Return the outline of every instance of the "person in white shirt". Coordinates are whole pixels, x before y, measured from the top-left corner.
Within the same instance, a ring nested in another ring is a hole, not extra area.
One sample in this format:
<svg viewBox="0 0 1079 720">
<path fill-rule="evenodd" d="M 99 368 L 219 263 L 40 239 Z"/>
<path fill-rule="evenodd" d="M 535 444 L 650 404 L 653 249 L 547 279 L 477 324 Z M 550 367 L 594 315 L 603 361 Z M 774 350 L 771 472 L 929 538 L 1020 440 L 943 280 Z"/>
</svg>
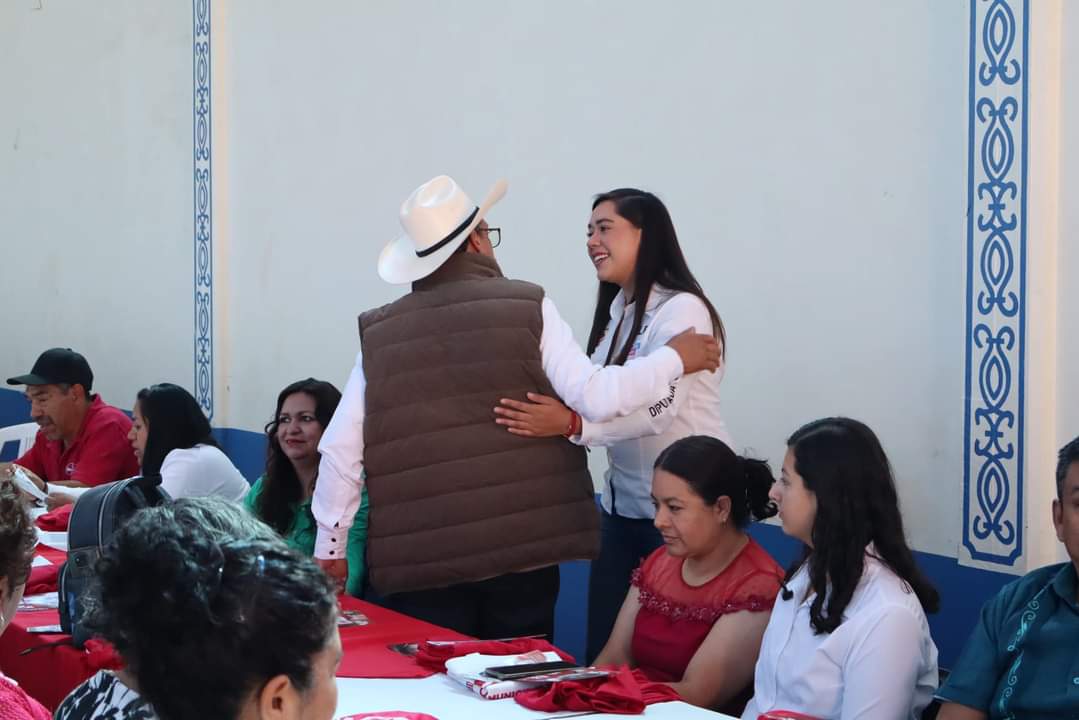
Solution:
<svg viewBox="0 0 1079 720">
<path fill-rule="evenodd" d="M 392 304 L 360 315 L 361 349 L 339 405 L 319 445 L 321 460 L 312 505 L 318 528 L 314 554 L 326 571 L 341 583 L 348 573 L 342 551 L 366 481 L 370 506 L 368 557 L 371 584 L 391 608 L 478 636 L 522 634 L 526 604 L 537 611 L 536 632 L 549 631 L 558 586 L 557 561 L 582 557 L 583 548 L 594 554 L 596 520 L 583 454 L 559 442 L 533 447 L 473 421 L 507 394 L 546 386 L 575 406 L 586 419 L 599 422 L 632 413 L 687 372 L 719 367 L 720 346 L 712 336 L 689 333 L 662 341 L 669 346 L 624 367 L 596 368 L 577 344 L 568 325 L 539 286 L 503 278 L 493 255 L 502 234 L 486 222 L 486 212 L 505 194 L 505 181 L 499 181 L 477 206 L 450 177 L 440 176 L 417 188 L 400 208 L 404 235 L 384 248 L 378 267 L 381 278 L 392 283 L 412 283 L 412 292 Z M 566 465 L 545 475 L 528 457 L 545 464 L 563 456 Z M 566 512 L 537 498 L 559 492 L 563 487 Z M 524 495 L 512 486 L 534 476 L 536 491 Z M 492 615 L 512 616 L 500 631 Z"/>
<path fill-rule="evenodd" d="M 133 425 L 129 438 L 145 475 L 161 473 L 163 489 L 173 498 L 217 496 L 235 502 L 242 500 L 249 488 L 247 481 L 220 448 L 211 433 L 211 426 L 194 397 L 182 387 L 169 383 L 161 383 L 139 390 L 133 412 Z"/>
<path fill-rule="evenodd" d="M 213 439 L 210 424 L 194 397 L 185 389 L 172 383 L 159 383 L 139 391 L 133 408 L 132 425 L 128 438 L 139 461 L 142 475 L 161 474 L 161 486 L 172 498 L 217 496 L 233 502 L 242 501 L 251 486 Z M 52 492 L 46 500 L 50 510 L 74 501 L 89 488 L 67 488 L 62 492 Z"/>
<path fill-rule="evenodd" d="M 609 465 L 602 494 L 601 552 L 590 568 L 587 655 L 589 661 L 598 655 L 611 632 L 634 569 L 664 542 L 653 524 L 655 514 L 650 495 L 653 463 L 662 451 L 677 440 L 693 435 L 711 436 L 733 446 L 720 410 L 719 387 L 723 377 L 723 366 L 717 372 L 689 374 L 654 393 L 637 412 L 605 422 L 590 422 L 573 403 L 530 394 L 530 402 L 504 400 L 497 422 L 513 433 L 533 437 L 557 435 L 572 426 L 571 439 L 581 445 L 607 447 Z M 600 283 L 587 352 L 594 363 L 610 366 L 649 356 L 675 335 L 688 329 L 716 336 L 722 351 L 726 336 L 721 319 L 686 263 L 669 211 L 655 194 L 625 187 L 596 196 L 589 221 L 587 249 Z"/>
<path fill-rule="evenodd" d="M 764 712 L 783 710 L 836 720 L 917 720 L 931 700 L 938 683 L 937 651 L 925 615 L 939 609 L 939 595 L 918 568 L 906 541 L 891 466 L 875 434 L 863 423 L 846 418 L 827 418 L 804 425 L 790 437 L 781 476 L 770 494 L 778 506 L 784 532 L 805 543 L 804 555 L 789 569 L 766 630 L 754 675 L 754 693 L 741 718 L 755 720 Z"/>
</svg>

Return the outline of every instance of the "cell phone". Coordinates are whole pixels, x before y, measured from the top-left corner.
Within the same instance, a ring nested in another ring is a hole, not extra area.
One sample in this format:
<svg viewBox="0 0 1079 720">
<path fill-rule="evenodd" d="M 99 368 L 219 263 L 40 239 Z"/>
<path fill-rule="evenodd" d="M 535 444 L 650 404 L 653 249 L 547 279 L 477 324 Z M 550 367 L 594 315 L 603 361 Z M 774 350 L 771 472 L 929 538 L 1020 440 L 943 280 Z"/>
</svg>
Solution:
<svg viewBox="0 0 1079 720">
<path fill-rule="evenodd" d="M 516 665 L 491 667 L 484 670 L 484 675 L 495 679 L 508 680 L 522 678 L 546 673 L 557 670 L 572 669 L 584 669 L 573 663 L 562 661 L 554 661 L 552 662 L 530 663 Z"/>
</svg>

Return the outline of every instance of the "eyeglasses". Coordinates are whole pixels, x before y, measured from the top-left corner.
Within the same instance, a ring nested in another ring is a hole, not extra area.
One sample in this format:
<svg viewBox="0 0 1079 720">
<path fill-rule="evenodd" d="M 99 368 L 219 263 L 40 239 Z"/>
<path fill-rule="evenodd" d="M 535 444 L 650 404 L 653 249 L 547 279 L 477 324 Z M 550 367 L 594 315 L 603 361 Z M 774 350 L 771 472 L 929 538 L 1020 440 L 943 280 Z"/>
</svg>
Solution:
<svg viewBox="0 0 1079 720">
<path fill-rule="evenodd" d="M 500 245 L 501 239 L 501 227 L 488 227 L 486 228 L 481 228 L 480 230 L 487 233 L 487 237 L 491 244 L 492 248 L 496 248 Z"/>
</svg>

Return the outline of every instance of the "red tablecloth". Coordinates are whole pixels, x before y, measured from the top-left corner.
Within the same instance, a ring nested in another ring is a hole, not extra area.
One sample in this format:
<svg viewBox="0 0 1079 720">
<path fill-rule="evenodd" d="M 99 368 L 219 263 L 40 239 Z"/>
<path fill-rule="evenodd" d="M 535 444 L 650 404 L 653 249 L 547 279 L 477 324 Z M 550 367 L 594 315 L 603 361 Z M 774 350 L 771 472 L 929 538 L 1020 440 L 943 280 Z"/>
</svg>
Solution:
<svg viewBox="0 0 1079 720">
<path fill-rule="evenodd" d="M 0 638 L 0 669 L 51 711 L 76 686 L 96 671 L 89 654 L 70 645 L 49 646 L 68 637 L 62 634 L 33 634 L 26 631 L 28 627 L 59 624 L 59 613 L 53 609 L 17 613 Z M 66 552 L 40 546 L 36 554 L 58 565 L 66 560 Z M 37 648 L 25 655 L 20 655 L 24 650 Z"/>
<path fill-rule="evenodd" d="M 60 623 L 55 609 L 18 613 L 0 638 L 0 669 L 50 710 L 54 710 L 67 694 L 100 668 L 93 655 L 69 645 L 50 646 L 66 639 L 67 635 L 27 633 L 26 628 Z M 370 621 L 365 626 L 341 626 L 340 632 L 344 655 L 337 676 L 364 678 L 423 678 L 435 673 L 416 664 L 414 659 L 389 649 L 391 644 L 414 643 L 425 640 L 450 640 L 469 639 L 463 635 L 345 595 L 341 600 L 342 609 L 361 612 Z M 38 554 L 59 566 L 66 558 L 66 552 L 39 547 Z M 26 655 L 19 654 L 29 648 L 38 648 Z"/>
<path fill-rule="evenodd" d="M 341 677 L 366 678 L 421 678 L 433 675 L 436 671 L 419 666 L 414 659 L 389 649 L 390 644 L 415 643 L 427 640 L 462 640 L 470 638 L 457 632 L 439 627 L 345 595 L 341 600 L 343 610 L 355 610 L 361 612 L 369 618 L 370 622 L 367 626 L 346 626 L 340 628 L 343 656 L 337 675 Z"/>
</svg>

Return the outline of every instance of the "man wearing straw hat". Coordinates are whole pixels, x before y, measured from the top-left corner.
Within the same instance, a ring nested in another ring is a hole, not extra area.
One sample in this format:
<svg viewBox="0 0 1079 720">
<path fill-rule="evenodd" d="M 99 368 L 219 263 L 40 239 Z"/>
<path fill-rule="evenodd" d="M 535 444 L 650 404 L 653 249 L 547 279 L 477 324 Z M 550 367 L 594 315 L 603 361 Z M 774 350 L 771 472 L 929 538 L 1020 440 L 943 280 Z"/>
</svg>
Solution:
<svg viewBox="0 0 1079 720">
<path fill-rule="evenodd" d="M 603 421 L 633 412 L 685 373 L 718 367 L 719 349 L 713 337 L 685 332 L 659 351 L 621 367 L 594 368 L 540 286 L 503 277 L 493 253 L 501 232 L 486 223 L 486 214 L 505 194 L 507 183 L 499 180 L 477 206 L 451 177 L 439 176 L 416 189 L 399 209 L 404 234 L 384 248 L 377 264 L 380 277 L 393 284 L 412 283 L 412 291 L 389 305 L 363 313 L 359 319 L 361 349 L 338 408 L 319 445 L 322 456 L 312 509 L 319 526 L 314 556 L 339 583 L 347 576 L 346 537 L 366 482 L 370 506 L 367 558 L 371 585 L 390 608 L 480 638 L 552 633 L 561 561 L 594 558 L 598 549 L 598 518 L 584 450 L 561 438 L 525 439 L 506 432 L 494 423 L 493 409 L 503 397 L 523 399 L 527 391 L 557 396 L 588 420 Z"/>
</svg>

